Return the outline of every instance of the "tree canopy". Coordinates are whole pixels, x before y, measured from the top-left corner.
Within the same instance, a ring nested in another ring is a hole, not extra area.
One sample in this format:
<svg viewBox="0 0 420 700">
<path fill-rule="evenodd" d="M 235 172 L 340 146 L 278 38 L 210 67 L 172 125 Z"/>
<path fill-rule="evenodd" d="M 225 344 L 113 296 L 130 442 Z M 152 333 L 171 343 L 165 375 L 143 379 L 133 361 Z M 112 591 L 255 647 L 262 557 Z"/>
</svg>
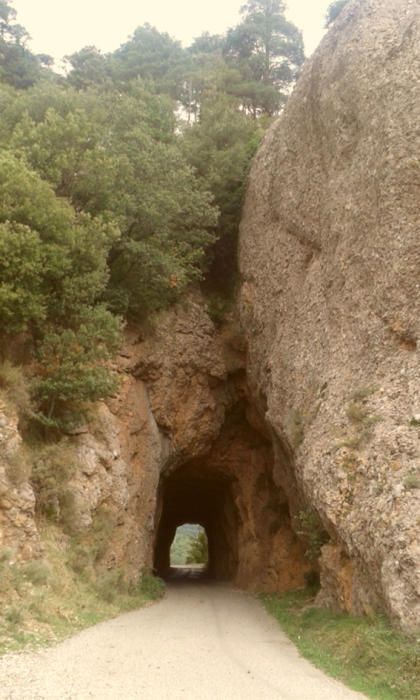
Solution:
<svg viewBox="0 0 420 700">
<path fill-rule="evenodd" d="M 29 36 L 24 27 L 17 22 L 15 11 L 8 0 L 0 0 L 0 81 L 7 83 L 18 88 L 23 88 L 31 86 L 41 77 L 42 67 L 51 65 L 52 59 L 47 55 L 43 54 L 36 56 L 25 47 Z"/>
<path fill-rule="evenodd" d="M 282 1 L 252 0 L 242 7 L 242 22 L 225 35 L 202 34 L 185 50 L 178 41 L 148 25 L 137 28 L 129 40 L 113 53 L 103 54 L 91 45 L 68 57 L 68 76 L 55 75 L 49 56 L 34 56 L 27 47 L 27 35 L 8 0 L 0 0 L 0 332 L 3 338 L 23 333 L 32 356 L 34 414 L 47 425 L 65 426 L 83 411 L 86 404 L 111 393 L 116 386 L 108 361 L 118 344 L 120 329 L 125 320 L 138 321 L 176 301 L 189 286 L 204 281 L 225 294 L 234 284 L 236 265 L 236 242 L 245 183 L 250 162 L 269 121 L 282 107 L 303 59 L 300 32 L 285 20 Z"/>
<path fill-rule="evenodd" d="M 280 0 L 249 0 L 240 8 L 243 19 L 239 25 L 228 31 L 224 53 L 233 65 L 237 66 L 242 76 L 242 91 L 249 101 L 248 107 L 255 113 L 261 112 L 269 114 L 275 114 L 286 100 L 291 85 L 296 79 L 300 67 L 304 60 L 303 41 L 300 31 L 291 23 L 286 20 L 284 3 Z"/>
</svg>

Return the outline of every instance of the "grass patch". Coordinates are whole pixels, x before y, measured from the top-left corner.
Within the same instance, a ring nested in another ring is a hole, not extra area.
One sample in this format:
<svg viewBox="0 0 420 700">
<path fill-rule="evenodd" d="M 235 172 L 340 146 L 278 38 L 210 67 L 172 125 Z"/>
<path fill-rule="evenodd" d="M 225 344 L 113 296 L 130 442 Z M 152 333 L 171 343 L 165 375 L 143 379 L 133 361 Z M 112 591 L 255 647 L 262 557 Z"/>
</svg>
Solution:
<svg viewBox="0 0 420 700">
<path fill-rule="evenodd" d="M 57 526 L 47 523 L 42 527 L 44 553 L 44 559 L 23 563 L 16 562 L 12 550 L 0 549 L 0 654 L 27 648 L 38 648 L 58 641 L 80 630 L 113 617 L 122 612 L 140 608 L 149 602 L 162 597 L 164 590 L 164 583 L 145 573 L 136 586 L 127 580 L 123 571 L 118 569 L 99 573 L 92 568 L 82 573 L 74 571 L 69 564 L 69 540 Z"/>
<path fill-rule="evenodd" d="M 357 617 L 333 612 L 315 607 L 313 593 L 306 591 L 299 591 L 280 596 L 262 594 L 260 597 L 268 611 L 277 619 L 286 633 L 295 644 L 303 656 L 331 676 L 342 681 L 351 688 L 362 693 L 375 700 L 416 700 L 420 697 L 419 664 L 419 656 L 413 641 L 394 630 L 383 617 Z"/>
</svg>

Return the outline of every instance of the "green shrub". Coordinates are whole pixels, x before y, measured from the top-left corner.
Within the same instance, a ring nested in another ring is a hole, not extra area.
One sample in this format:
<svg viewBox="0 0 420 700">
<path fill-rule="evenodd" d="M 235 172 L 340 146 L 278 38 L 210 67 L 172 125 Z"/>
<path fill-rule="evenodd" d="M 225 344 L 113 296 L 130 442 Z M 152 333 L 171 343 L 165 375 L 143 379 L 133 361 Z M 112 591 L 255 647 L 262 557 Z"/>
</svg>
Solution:
<svg viewBox="0 0 420 700">
<path fill-rule="evenodd" d="M 62 429 L 69 429 L 78 424 L 86 415 L 88 404 L 111 395 L 116 389 L 118 384 L 116 375 L 112 373 L 105 363 L 117 349 L 120 339 L 120 320 L 111 316 L 105 307 L 97 306 L 96 308 L 79 312 L 78 329 L 63 329 L 59 331 L 52 329 L 46 334 L 37 349 L 38 362 L 37 375 L 32 384 L 33 395 L 40 408 L 39 420 L 48 426 L 53 424 Z"/>
<path fill-rule="evenodd" d="M 321 553 L 321 547 L 329 541 L 329 536 L 324 527 L 318 515 L 314 511 L 302 510 L 295 516 L 296 530 L 297 534 L 303 538 L 307 544 L 307 548 L 305 552 L 306 558 L 310 561 L 314 561 L 318 559 Z"/>
<path fill-rule="evenodd" d="M 198 533 L 196 537 L 192 538 L 190 542 L 186 560 L 186 564 L 206 564 L 208 560 L 208 543 L 206 534 L 203 530 Z"/>
<path fill-rule="evenodd" d="M 153 600 L 157 600 L 163 597 L 165 589 L 165 585 L 162 579 L 159 578 L 147 573 L 143 573 L 140 580 L 138 587 L 138 592 L 145 596 L 146 599 Z"/>
</svg>

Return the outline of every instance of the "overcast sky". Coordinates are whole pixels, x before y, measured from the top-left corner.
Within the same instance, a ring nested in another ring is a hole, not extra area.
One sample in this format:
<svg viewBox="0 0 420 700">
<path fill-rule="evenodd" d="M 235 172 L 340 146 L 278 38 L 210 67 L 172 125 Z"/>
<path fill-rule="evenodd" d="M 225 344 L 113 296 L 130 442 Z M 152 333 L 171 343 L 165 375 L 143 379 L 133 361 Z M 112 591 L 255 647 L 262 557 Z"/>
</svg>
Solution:
<svg viewBox="0 0 420 700">
<path fill-rule="evenodd" d="M 119 0 L 115 2 L 103 0 L 13 0 L 12 4 L 18 12 L 18 20 L 32 36 L 31 48 L 35 51 L 49 54 L 58 59 L 87 45 L 94 45 L 103 51 L 115 50 L 140 24 L 148 22 L 188 45 L 192 39 L 205 31 L 212 33 L 221 33 L 238 22 L 239 8 L 245 0 Z M 303 31 L 307 56 L 318 45 L 323 32 L 323 21 L 326 9 L 331 0 L 288 0 L 287 16 Z"/>
</svg>

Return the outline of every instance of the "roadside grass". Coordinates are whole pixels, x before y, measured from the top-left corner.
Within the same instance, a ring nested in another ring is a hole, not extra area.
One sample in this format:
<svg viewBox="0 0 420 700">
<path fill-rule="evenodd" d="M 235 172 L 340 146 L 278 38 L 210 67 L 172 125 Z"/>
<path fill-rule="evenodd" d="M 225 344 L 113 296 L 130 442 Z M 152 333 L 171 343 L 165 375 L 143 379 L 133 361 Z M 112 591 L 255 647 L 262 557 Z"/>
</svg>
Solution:
<svg viewBox="0 0 420 700">
<path fill-rule="evenodd" d="M 289 593 L 283 596 L 261 594 L 260 598 L 267 609 L 277 620 L 303 656 L 331 676 L 341 681 L 354 690 L 358 691 L 375 700 L 420 700 L 420 675 L 419 650 L 415 640 L 408 638 L 394 630 L 383 617 L 359 617 L 336 613 L 314 606 L 314 593 L 306 590 Z"/>
<path fill-rule="evenodd" d="M 94 574 L 91 569 L 83 573 L 75 572 L 68 563 L 68 548 L 66 538 L 58 527 L 49 525 L 43 532 L 44 558 L 40 560 L 24 564 L 13 561 L 13 554 L 7 550 L 0 551 L 0 654 L 25 649 L 35 649 L 59 641 L 76 632 L 105 620 L 110 619 L 122 612 L 136 609 L 163 596 L 164 586 L 160 580 L 145 574 L 138 585 L 134 586 L 126 582 L 122 570 Z"/>
</svg>

